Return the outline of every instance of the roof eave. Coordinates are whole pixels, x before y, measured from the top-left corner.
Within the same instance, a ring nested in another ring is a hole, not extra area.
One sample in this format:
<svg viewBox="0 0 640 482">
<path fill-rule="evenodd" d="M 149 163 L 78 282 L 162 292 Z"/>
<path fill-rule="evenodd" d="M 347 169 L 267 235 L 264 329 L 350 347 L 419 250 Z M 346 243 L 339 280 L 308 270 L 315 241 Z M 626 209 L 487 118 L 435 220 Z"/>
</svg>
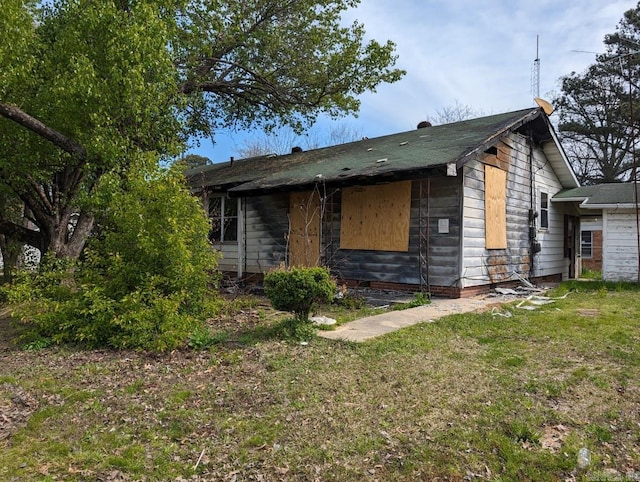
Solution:
<svg viewBox="0 0 640 482">
<path fill-rule="evenodd" d="M 471 159 L 495 144 L 500 140 L 524 125 L 536 119 L 542 115 L 542 109 L 536 108 L 519 119 L 506 126 L 500 131 L 495 133 L 478 145 L 460 156 L 454 161 L 456 164 L 456 168 L 458 169 Z"/>
</svg>

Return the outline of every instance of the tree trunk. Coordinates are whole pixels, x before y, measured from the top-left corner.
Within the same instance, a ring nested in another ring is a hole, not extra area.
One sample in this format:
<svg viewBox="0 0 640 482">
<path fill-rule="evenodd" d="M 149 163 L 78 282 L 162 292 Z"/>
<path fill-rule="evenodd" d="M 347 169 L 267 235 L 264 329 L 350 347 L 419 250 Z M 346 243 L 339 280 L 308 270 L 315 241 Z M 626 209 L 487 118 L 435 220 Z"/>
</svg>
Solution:
<svg viewBox="0 0 640 482">
<path fill-rule="evenodd" d="M 0 235 L 0 252 L 2 256 L 3 268 L 3 274 L 4 282 L 9 282 L 11 281 L 16 268 L 21 249 L 20 245 L 6 236 L 4 235 Z"/>
<path fill-rule="evenodd" d="M 71 222 L 75 213 L 66 212 L 61 215 L 50 218 L 50 222 L 45 229 L 45 245 L 42 252 L 51 254 L 57 258 L 62 258 L 77 259 L 81 254 L 87 242 L 92 230 L 94 222 L 94 217 L 82 212 L 76 217 L 75 222 Z"/>
</svg>

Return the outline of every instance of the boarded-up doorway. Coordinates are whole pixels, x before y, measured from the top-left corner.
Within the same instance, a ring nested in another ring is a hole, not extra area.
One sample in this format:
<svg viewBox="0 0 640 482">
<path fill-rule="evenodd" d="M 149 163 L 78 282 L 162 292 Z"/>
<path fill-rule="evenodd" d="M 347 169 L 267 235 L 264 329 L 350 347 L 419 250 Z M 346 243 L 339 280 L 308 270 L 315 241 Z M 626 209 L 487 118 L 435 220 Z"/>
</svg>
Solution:
<svg viewBox="0 0 640 482">
<path fill-rule="evenodd" d="M 290 193 L 290 203 L 289 216 L 290 220 L 289 243 L 289 262 L 290 266 L 300 266 L 311 267 L 320 265 L 320 218 L 321 218 L 319 197 L 317 191 L 310 191 L 312 192 Z"/>
</svg>

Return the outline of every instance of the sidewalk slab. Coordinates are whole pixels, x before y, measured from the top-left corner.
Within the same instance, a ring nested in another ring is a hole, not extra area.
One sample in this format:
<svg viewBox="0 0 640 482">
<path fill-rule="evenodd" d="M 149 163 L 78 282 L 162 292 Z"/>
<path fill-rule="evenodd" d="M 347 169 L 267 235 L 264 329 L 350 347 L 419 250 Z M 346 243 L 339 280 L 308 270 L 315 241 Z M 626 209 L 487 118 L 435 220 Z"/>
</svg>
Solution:
<svg viewBox="0 0 640 482">
<path fill-rule="evenodd" d="M 513 301 L 514 297 L 503 296 L 499 297 L 480 297 L 453 299 L 433 299 L 430 304 L 408 309 L 388 312 L 355 320 L 330 331 L 318 330 L 318 336 L 330 339 L 360 342 L 423 322 L 432 322 L 441 317 L 453 314 L 484 311 L 492 306 L 497 306 L 505 302 Z"/>
</svg>

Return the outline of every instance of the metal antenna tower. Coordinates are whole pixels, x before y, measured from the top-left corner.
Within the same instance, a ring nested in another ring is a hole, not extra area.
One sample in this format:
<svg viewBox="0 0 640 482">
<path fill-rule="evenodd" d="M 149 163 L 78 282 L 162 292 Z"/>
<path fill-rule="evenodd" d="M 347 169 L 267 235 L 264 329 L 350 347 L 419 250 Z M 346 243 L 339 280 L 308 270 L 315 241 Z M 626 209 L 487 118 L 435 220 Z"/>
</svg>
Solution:
<svg viewBox="0 0 640 482">
<path fill-rule="evenodd" d="M 534 98 L 540 98 L 540 69 L 539 46 L 539 34 L 536 37 L 536 57 L 534 61 L 532 72 L 531 86 L 531 90 Z"/>
</svg>

